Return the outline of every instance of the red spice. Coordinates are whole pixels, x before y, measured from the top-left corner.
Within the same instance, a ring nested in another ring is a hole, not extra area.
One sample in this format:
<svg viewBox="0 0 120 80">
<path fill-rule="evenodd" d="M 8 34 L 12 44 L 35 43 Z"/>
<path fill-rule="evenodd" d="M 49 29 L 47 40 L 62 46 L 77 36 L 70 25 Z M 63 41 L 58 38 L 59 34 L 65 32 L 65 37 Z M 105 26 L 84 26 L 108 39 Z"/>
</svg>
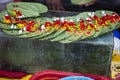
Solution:
<svg viewBox="0 0 120 80">
<path fill-rule="evenodd" d="M 87 34 L 90 34 L 91 32 L 92 31 L 87 31 Z"/>
<path fill-rule="evenodd" d="M 22 16 L 22 13 L 19 11 L 17 11 L 17 16 Z"/>
<path fill-rule="evenodd" d="M 68 25 L 74 27 L 76 24 L 73 22 L 69 22 Z"/>
<path fill-rule="evenodd" d="M 30 31 L 31 33 L 31 28 L 30 27 L 26 27 L 26 31 Z"/>
<path fill-rule="evenodd" d="M 20 21 L 22 21 L 17 18 L 15 18 L 15 22 L 18 23 Z"/>
<path fill-rule="evenodd" d="M 68 22 L 67 31 L 69 32 L 73 32 L 76 28 L 76 24 L 73 22 Z"/>
<path fill-rule="evenodd" d="M 4 22 L 8 23 L 12 23 L 12 20 L 10 16 L 4 16 L 4 20 L 5 18 Z"/>
<path fill-rule="evenodd" d="M 60 20 L 56 20 L 55 22 L 54 20 L 53 26 L 60 26 L 61 25 L 61 21 Z"/>
<path fill-rule="evenodd" d="M 62 28 L 63 27 L 67 27 L 68 26 L 68 22 L 66 21 L 62 22 L 61 23 Z"/>
<path fill-rule="evenodd" d="M 96 30 L 96 29 L 92 23 L 89 23 L 88 25 L 95 30 Z"/>
<path fill-rule="evenodd" d="M 57 31 L 59 29 L 61 25 L 61 21 L 59 20 L 57 20 L 53 22 L 53 26 Z"/>
<path fill-rule="evenodd" d="M 120 16 L 114 13 L 113 12 L 112 17 L 116 20 L 120 20 Z"/>
<path fill-rule="evenodd" d="M 90 15 L 90 18 L 92 20 L 96 20 L 97 16 L 95 15 L 91 17 Z"/>
<path fill-rule="evenodd" d="M 85 23 L 84 25 L 84 20 L 80 20 L 80 25 L 79 25 L 81 30 L 85 30 L 86 28 Z"/>
<path fill-rule="evenodd" d="M 18 21 L 17 24 L 23 24 L 25 27 L 28 23 L 24 20 L 20 21 Z"/>
<path fill-rule="evenodd" d="M 34 27 L 34 23 L 36 22 L 33 21 L 32 21 L 28 22 L 28 24 L 26 26 L 26 30 L 32 32 L 34 32 L 30 29 L 33 27 Z"/>
<path fill-rule="evenodd" d="M 51 22 L 45 22 L 44 26 L 45 24 L 45 27 L 49 27 L 53 25 L 52 24 Z"/>
<path fill-rule="evenodd" d="M 106 16 L 102 16 L 101 19 L 101 25 L 109 26 L 108 25 Z"/>
</svg>

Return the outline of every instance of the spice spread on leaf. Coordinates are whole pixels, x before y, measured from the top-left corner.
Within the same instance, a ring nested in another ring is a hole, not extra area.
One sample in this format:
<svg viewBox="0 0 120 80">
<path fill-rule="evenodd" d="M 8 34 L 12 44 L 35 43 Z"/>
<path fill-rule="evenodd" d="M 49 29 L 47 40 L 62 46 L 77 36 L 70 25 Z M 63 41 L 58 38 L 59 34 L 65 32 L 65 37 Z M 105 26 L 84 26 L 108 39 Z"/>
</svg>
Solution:
<svg viewBox="0 0 120 80">
<path fill-rule="evenodd" d="M 87 14 L 86 16 L 86 13 L 84 17 L 83 13 L 84 15 L 84 11 L 81 15 L 81 13 L 73 17 L 71 15 L 71 18 L 61 17 L 57 17 L 53 19 L 53 18 L 36 17 L 30 18 L 23 18 L 24 15 L 23 15 L 21 11 L 17 10 L 12 10 L 11 13 L 13 15 L 5 15 L 10 13 L 3 14 L 5 13 L 0 13 L 0 16 L 2 16 L 1 22 L 0 24 L 5 25 L 0 27 L 3 29 L 6 29 L 4 30 L 2 30 L 6 33 L 11 31 L 10 35 L 11 34 L 13 34 L 17 32 L 19 33 L 17 35 L 21 34 L 23 35 L 27 35 L 32 33 L 31 37 L 32 36 L 33 38 L 33 34 L 34 35 L 38 37 L 34 37 L 42 40 L 46 39 L 52 41 L 58 41 L 62 43 L 68 43 L 78 41 L 84 39 L 88 39 L 94 37 L 96 37 L 104 33 L 106 33 L 118 28 L 119 26 L 120 28 L 120 16 L 117 14 L 111 11 L 106 11 L 100 10 L 93 12 L 86 12 Z M 27 31 L 27 34 L 22 34 L 25 33 L 26 33 Z M 9 30 L 8 32 L 7 30 L 8 28 Z M 12 31 L 13 29 L 14 31 L 14 32 Z M 3 23 L 5 24 L 2 24 Z M 30 35 L 29 36 L 30 38 Z"/>
</svg>

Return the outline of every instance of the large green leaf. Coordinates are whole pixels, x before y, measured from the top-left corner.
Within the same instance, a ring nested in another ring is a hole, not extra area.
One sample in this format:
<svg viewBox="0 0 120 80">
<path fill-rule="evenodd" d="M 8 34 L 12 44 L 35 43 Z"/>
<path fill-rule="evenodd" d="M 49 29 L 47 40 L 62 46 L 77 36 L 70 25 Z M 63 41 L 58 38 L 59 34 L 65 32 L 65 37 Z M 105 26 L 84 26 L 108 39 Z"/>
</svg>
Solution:
<svg viewBox="0 0 120 80">
<path fill-rule="evenodd" d="M 18 37 L 25 38 L 33 38 L 34 39 L 36 37 L 41 35 L 45 33 L 45 31 L 37 31 L 33 32 L 29 32 L 28 34 L 19 35 Z"/>
<path fill-rule="evenodd" d="M 98 16 L 102 16 L 102 13 L 109 14 L 110 15 L 115 12 L 111 11 L 105 10 L 98 10 L 94 12 L 96 13 L 95 14 Z"/>
<path fill-rule="evenodd" d="M 82 33 L 78 35 L 76 31 L 73 35 L 65 39 L 60 41 L 62 43 L 71 43 L 76 41 L 80 39 L 83 35 L 83 33 Z"/>
<path fill-rule="evenodd" d="M 82 12 L 80 13 L 77 15 L 76 14 L 76 18 L 84 19 L 84 20 L 90 16 L 88 14 L 91 12 Z"/>
<path fill-rule="evenodd" d="M 0 12 L 0 21 L 3 22 L 3 18 L 7 13 L 6 9 L 5 11 Z"/>
<path fill-rule="evenodd" d="M 17 7 L 18 8 L 14 8 L 14 10 L 18 10 L 21 11 L 24 16 L 22 18 L 34 17 L 39 16 L 39 13 L 34 11 L 29 10 Z M 10 9 L 9 11 L 8 9 L 9 14 L 12 16 L 13 16 Z"/>
<path fill-rule="evenodd" d="M 0 13 L 0 22 L 1 22 L 5 23 L 3 21 L 3 17 L 6 15 L 8 15 L 7 11 L 6 10 L 1 12 Z"/>
<path fill-rule="evenodd" d="M 66 30 L 58 30 L 53 34 L 55 35 L 50 36 L 49 39 L 50 40 L 58 36 L 64 32 Z"/>
<path fill-rule="evenodd" d="M 53 31 L 53 32 L 40 38 L 40 40 L 48 40 L 52 37 L 53 37 L 56 31 Z"/>
<path fill-rule="evenodd" d="M 65 31 L 63 32 L 57 36 L 49 40 L 52 41 L 60 41 L 72 36 L 74 33 L 70 32 L 72 33 Z"/>
<path fill-rule="evenodd" d="M 45 17 L 41 17 L 41 23 L 44 24 L 45 22 L 49 22 L 53 23 L 53 20 L 51 18 Z"/>
<path fill-rule="evenodd" d="M 71 0 L 72 5 L 73 4 L 84 5 L 92 1 L 93 0 Z"/>
<path fill-rule="evenodd" d="M 11 27 L 14 25 L 8 24 L 7 24 L 0 22 L 0 28 L 10 30 L 14 29 Z M 17 26 L 16 29 L 18 29 Z"/>
<path fill-rule="evenodd" d="M 93 31 L 95 30 L 91 31 L 88 35 L 86 29 L 83 33 L 83 36 L 79 38 L 79 40 L 88 39 L 91 37 L 93 37 L 95 35 L 95 31 Z"/>
<path fill-rule="evenodd" d="M 34 17 L 39 16 L 40 13 L 44 13 L 48 11 L 48 9 L 45 5 L 38 3 L 22 2 L 13 2 L 15 3 L 10 3 L 7 5 L 7 9 L 10 15 L 12 15 L 11 11 L 14 10 L 20 10 L 24 16 L 23 18 L 30 17 Z"/>
<path fill-rule="evenodd" d="M 21 30 L 10 30 L 2 29 L 2 31 L 6 34 L 13 36 L 19 36 L 22 35 L 30 33 L 28 32 L 24 31 L 21 33 L 18 32 Z"/>
<path fill-rule="evenodd" d="M 45 33 L 39 36 L 33 37 L 40 40 L 44 40 L 44 37 L 47 36 L 48 36 L 55 32 L 55 29 L 53 28 L 49 31 L 45 31 Z"/>
</svg>

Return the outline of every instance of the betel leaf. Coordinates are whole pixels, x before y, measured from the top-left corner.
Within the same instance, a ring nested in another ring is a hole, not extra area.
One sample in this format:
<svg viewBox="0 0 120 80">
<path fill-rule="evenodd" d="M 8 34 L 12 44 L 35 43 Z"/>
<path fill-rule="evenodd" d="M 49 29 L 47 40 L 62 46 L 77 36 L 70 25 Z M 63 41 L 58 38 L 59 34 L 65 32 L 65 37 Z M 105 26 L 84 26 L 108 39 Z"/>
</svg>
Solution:
<svg viewBox="0 0 120 80">
<path fill-rule="evenodd" d="M 61 34 L 56 37 L 50 40 L 53 41 L 60 41 L 62 43 L 69 43 L 74 42 L 80 40 L 81 36 L 82 38 L 83 39 L 82 35 L 83 37 L 83 33 L 82 33 L 78 35 L 76 34 L 78 33 L 73 33 L 72 35 L 68 33 L 67 34 L 65 33 L 64 32 L 64 36 L 62 36 L 63 33 Z M 84 20 L 89 17 L 88 14 L 90 12 L 84 12 L 82 13 L 81 13 L 75 16 L 69 17 L 65 17 L 65 21 L 67 18 L 68 22 L 70 20 L 71 21 L 72 20 L 76 23 L 78 24 L 77 20 L 76 22 L 77 18 L 79 18 Z M 68 35 L 69 37 L 67 37 Z M 66 32 L 66 31 L 65 30 L 65 32 Z M 71 36 L 69 36 L 69 35 L 70 35 Z"/>
<path fill-rule="evenodd" d="M 1 21 L 0 26 L 2 23 L 9 24 L 16 24 L 17 23 L 16 19 L 12 17 L 8 14 L 7 10 L 3 11 L 0 13 L 0 23 Z M 21 20 L 28 21 L 33 20 L 39 22 L 40 22 L 41 18 L 39 17 L 31 17 L 29 18 L 19 19 L 19 21 L 23 21 Z M 13 23 L 10 23 L 4 22 L 4 16 L 9 16 L 11 18 L 12 22 Z M 8 30 L 10 28 L 9 26 Z M 6 26 L 5 28 L 7 29 Z"/>
<path fill-rule="evenodd" d="M 3 17 L 8 14 L 6 10 L 4 12 L 3 10 L 0 14 L 0 22 L 5 23 L 3 21 Z"/>
<path fill-rule="evenodd" d="M 17 37 L 26 38 L 33 38 L 41 35 L 45 33 L 46 32 L 38 30 L 34 32 L 30 32 L 27 34 L 20 35 Z M 26 32 L 27 32 L 27 31 L 26 30 Z"/>
<path fill-rule="evenodd" d="M 52 41 L 60 41 L 65 39 L 73 35 L 75 33 L 71 32 L 72 33 L 65 31 L 63 32 L 57 36 L 49 40 Z"/>
<path fill-rule="evenodd" d="M 24 15 L 22 18 L 35 17 L 39 16 L 39 13 L 37 12 L 32 11 L 25 9 L 17 7 L 18 8 L 14 8 L 14 10 L 18 10 L 22 12 L 22 15 Z M 12 13 L 11 10 L 9 11 L 8 9 L 8 13 L 12 16 L 14 15 Z"/>
<path fill-rule="evenodd" d="M 65 30 L 58 30 L 53 34 L 55 35 L 49 36 L 51 37 L 47 40 L 50 40 L 63 33 Z"/>
<path fill-rule="evenodd" d="M 80 40 L 80 38 L 84 36 L 82 31 L 81 34 L 78 34 L 76 31 L 74 34 L 69 37 L 66 38 L 62 40 L 59 41 L 62 43 L 69 43 L 74 42 Z M 78 15 L 70 17 L 66 17 L 65 19 L 70 19 L 68 20 L 72 19 L 78 26 L 79 21 L 76 20 L 79 19 L 83 19 L 84 20 L 89 17 L 88 14 L 90 12 L 83 12 L 79 14 Z"/>
<path fill-rule="evenodd" d="M 78 34 L 77 30 L 73 35 L 65 39 L 60 41 L 62 43 L 71 43 L 76 41 L 80 39 L 83 35 L 83 33 L 82 32 Z"/>
<path fill-rule="evenodd" d="M 40 3 L 35 3 L 31 2 L 33 3 L 29 2 L 16 2 L 12 3 L 9 3 L 7 6 L 8 10 L 9 8 L 13 8 L 13 9 L 17 7 L 25 9 L 30 10 L 41 13 L 47 12 L 48 10 L 48 8 L 44 5 Z"/>
<path fill-rule="evenodd" d="M 14 15 L 10 12 L 13 10 L 17 10 L 21 11 L 21 13 L 25 16 L 22 18 L 33 17 L 39 16 L 40 13 L 44 13 L 48 11 L 48 9 L 45 5 L 38 3 L 22 2 L 13 2 L 15 3 L 10 3 L 7 5 L 7 9 L 10 15 Z"/>
<path fill-rule="evenodd" d="M 49 32 L 45 30 L 41 30 L 41 33 L 40 34 L 36 34 L 36 31 L 35 34 L 33 32 L 32 35 L 35 36 L 31 38 L 37 39 L 35 38 L 40 38 L 44 36 L 48 35 L 53 32 Z M 52 19 L 45 17 L 41 17 L 41 21 L 40 22 L 42 25 L 41 26 L 45 24 L 45 22 L 50 21 L 48 22 L 53 22 Z M 28 34 L 29 37 L 30 35 L 32 34 Z"/>
<path fill-rule="evenodd" d="M 47 5 L 46 7 L 45 5 L 38 3 L 30 3 L 29 7 L 30 6 L 32 7 L 31 8 L 35 10 L 36 7 L 36 10 L 40 13 L 44 13 L 48 11 Z M 31 5 L 32 5 L 33 6 L 31 6 Z"/>
<path fill-rule="evenodd" d="M 10 26 L 12 26 L 12 24 L 7 24 L 0 22 L 0 28 L 10 30 L 14 29 Z M 17 26 L 16 29 L 18 29 Z"/>
<path fill-rule="evenodd" d="M 89 38 L 94 36 L 95 35 L 95 31 L 93 30 L 89 32 L 89 35 L 86 29 L 83 33 L 83 36 L 81 37 L 80 38 L 78 41 L 80 40 L 89 39 Z"/>
<path fill-rule="evenodd" d="M 2 31 L 6 34 L 13 36 L 18 36 L 28 34 L 29 32 L 24 31 L 21 33 L 18 32 L 21 30 L 8 30 L 2 29 Z"/>
<path fill-rule="evenodd" d="M 76 18 L 84 19 L 84 20 L 90 16 L 87 14 L 91 13 L 87 11 L 86 12 L 82 12 L 77 15 L 76 14 Z"/>
<path fill-rule="evenodd" d="M 47 31 L 43 34 L 39 36 L 33 38 L 35 38 L 40 40 L 44 40 L 42 38 L 46 36 L 48 36 L 55 32 L 55 29 L 53 28 L 49 31 Z"/>
<path fill-rule="evenodd" d="M 109 23 L 109 25 L 107 26 L 102 26 L 103 28 L 101 34 L 103 34 L 114 30 L 118 28 L 119 26 L 120 28 L 120 23 L 118 22 L 114 22 L 116 23 Z M 116 12 L 106 10 L 99 10 L 94 13 L 98 16 L 103 16 L 101 15 L 105 14 L 108 15 L 106 14 L 111 15 Z M 116 13 L 116 14 L 117 14 L 118 13 Z"/>
<path fill-rule="evenodd" d="M 45 22 L 49 22 L 53 23 L 53 20 L 51 18 L 45 17 L 41 17 L 41 23 L 44 24 Z"/>
<path fill-rule="evenodd" d="M 41 39 L 41 40 L 45 39 L 46 36 L 46 38 L 52 35 L 52 33 L 56 32 L 55 31 L 55 29 L 52 25 L 51 27 L 51 30 L 47 31 L 46 29 L 42 31 L 44 32 L 44 34 L 34 37 L 35 38 Z M 47 22 L 53 23 L 53 20 L 49 18 L 45 17 L 41 17 L 41 24 L 43 24 L 43 25 Z"/>
<path fill-rule="evenodd" d="M 96 13 L 95 14 L 98 16 L 102 16 L 103 11 L 105 14 L 113 15 L 111 14 L 116 12 L 105 10 L 98 10 L 94 12 Z"/>
<path fill-rule="evenodd" d="M 80 5 L 84 5 L 92 1 L 93 0 L 71 0 L 71 3 L 74 4 Z"/>
<path fill-rule="evenodd" d="M 41 38 L 40 40 L 49 40 L 51 38 L 55 35 L 56 31 L 55 31 L 49 35 L 47 35 Z"/>
</svg>

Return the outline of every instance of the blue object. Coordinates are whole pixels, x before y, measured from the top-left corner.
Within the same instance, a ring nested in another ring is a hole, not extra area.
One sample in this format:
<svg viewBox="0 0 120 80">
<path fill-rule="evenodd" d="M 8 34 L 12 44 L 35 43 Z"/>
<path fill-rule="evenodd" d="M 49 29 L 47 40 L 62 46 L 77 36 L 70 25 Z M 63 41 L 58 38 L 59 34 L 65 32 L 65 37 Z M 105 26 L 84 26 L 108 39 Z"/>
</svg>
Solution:
<svg viewBox="0 0 120 80">
<path fill-rule="evenodd" d="M 120 33 L 116 30 L 112 31 L 114 32 L 114 36 L 120 39 Z"/>
<path fill-rule="evenodd" d="M 69 76 L 67 77 L 62 78 L 59 80 L 95 80 L 93 79 L 88 77 L 82 76 Z"/>
</svg>

